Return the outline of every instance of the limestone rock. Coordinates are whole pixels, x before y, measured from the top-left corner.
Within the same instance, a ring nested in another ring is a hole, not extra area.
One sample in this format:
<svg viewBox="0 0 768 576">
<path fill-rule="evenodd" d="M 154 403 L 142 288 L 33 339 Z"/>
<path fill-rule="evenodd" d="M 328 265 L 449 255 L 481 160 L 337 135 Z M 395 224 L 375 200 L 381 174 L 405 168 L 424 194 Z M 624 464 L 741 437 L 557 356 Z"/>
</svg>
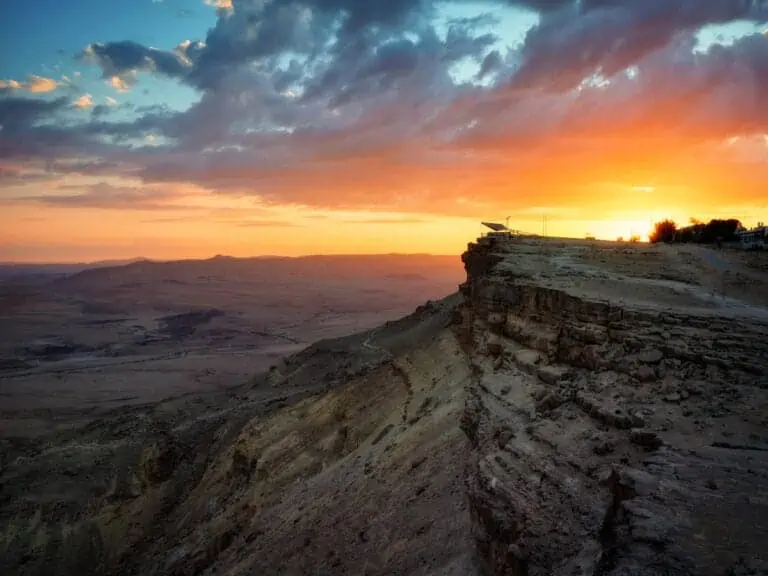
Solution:
<svg viewBox="0 0 768 576">
<path fill-rule="evenodd" d="M 657 379 L 657 374 L 655 370 L 649 366 L 643 365 L 638 367 L 635 373 L 637 378 L 642 382 L 650 382 Z"/>
<path fill-rule="evenodd" d="M 539 368 L 537 372 L 538 378 L 544 382 L 551 385 L 555 385 L 567 376 L 570 372 L 569 367 L 547 365 Z"/>
<path fill-rule="evenodd" d="M 632 442 L 647 449 L 652 450 L 657 449 L 663 445 L 662 441 L 655 432 L 642 429 L 632 429 L 630 433 L 630 438 Z"/>
<path fill-rule="evenodd" d="M 641 362 L 645 364 L 657 364 L 664 358 L 664 354 L 659 350 L 654 348 L 650 348 L 638 354 L 637 359 Z"/>
<path fill-rule="evenodd" d="M 768 324 L 747 307 L 739 308 L 739 321 L 732 319 L 733 310 L 719 309 L 706 298 L 677 308 L 654 303 L 660 291 L 669 290 L 661 299 L 668 302 L 694 290 L 661 287 L 644 282 L 644 277 L 658 273 L 659 264 L 643 269 L 642 258 L 660 259 L 673 252 L 641 247 L 620 258 L 609 245 L 581 250 L 564 242 L 549 252 L 536 240 L 516 239 L 503 248 L 497 243 L 472 245 L 463 261 L 481 263 L 494 256 L 493 266 L 467 266 L 467 284 L 473 286 L 462 307 L 475 320 L 465 339 L 469 357 L 481 357 L 485 339 L 496 330 L 498 319 L 490 310 L 505 310 L 504 342 L 514 361 L 498 368 L 492 361 L 476 363 L 461 424 L 472 446 L 466 481 L 481 573 L 493 576 L 655 576 L 659 574 L 702 576 L 745 573 L 743 558 L 763 559 L 768 528 L 751 519 L 768 517 L 768 483 L 759 484 L 757 478 L 768 478 L 768 456 L 759 450 L 738 448 L 755 444 L 718 441 L 707 452 L 701 444 L 725 428 L 729 434 L 762 437 L 768 405 Z M 506 395 L 487 384 L 490 373 L 497 381 L 506 377 L 514 384 Z M 720 535 L 728 533 L 729 547 L 723 547 Z M 767 565 L 758 561 L 757 575 Z M 515 435 L 498 432 L 512 428 Z"/>
</svg>

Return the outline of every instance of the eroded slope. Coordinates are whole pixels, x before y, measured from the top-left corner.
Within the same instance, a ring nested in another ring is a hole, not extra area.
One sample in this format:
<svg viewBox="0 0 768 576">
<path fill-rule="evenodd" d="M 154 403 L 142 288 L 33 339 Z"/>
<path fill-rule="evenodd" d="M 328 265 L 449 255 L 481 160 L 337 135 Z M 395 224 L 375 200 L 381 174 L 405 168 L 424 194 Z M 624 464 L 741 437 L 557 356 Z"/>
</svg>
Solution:
<svg viewBox="0 0 768 576">
<path fill-rule="evenodd" d="M 768 574 L 764 543 L 768 538 L 768 329 L 765 307 L 733 290 L 723 297 L 723 282 L 707 271 L 705 263 L 667 247 L 629 247 L 618 258 L 616 246 L 561 244 L 520 240 L 500 242 L 485 239 L 471 245 L 463 257 L 468 274 L 459 333 L 474 366 L 462 425 L 473 446 L 466 477 L 474 532 L 484 573 L 513 576 L 705 574 Z"/>
<path fill-rule="evenodd" d="M 362 335 L 320 343 L 285 362 L 247 388 L 226 395 L 200 396 L 117 412 L 80 431 L 58 435 L 39 442 L 5 442 L 0 496 L 3 531 L 0 541 L 3 574 L 178 574 L 464 574 L 471 570 L 469 528 L 463 485 L 466 440 L 458 427 L 469 372 L 450 325 L 457 297 L 422 307 L 411 316 Z"/>
</svg>

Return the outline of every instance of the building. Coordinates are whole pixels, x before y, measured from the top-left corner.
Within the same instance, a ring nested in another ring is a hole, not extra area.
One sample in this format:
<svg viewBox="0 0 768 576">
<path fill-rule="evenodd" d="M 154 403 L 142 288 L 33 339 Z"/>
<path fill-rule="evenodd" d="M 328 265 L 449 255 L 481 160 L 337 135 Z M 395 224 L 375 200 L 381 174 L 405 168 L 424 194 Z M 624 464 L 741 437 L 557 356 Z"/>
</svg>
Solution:
<svg viewBox="0 0 768 576">
<path fill-rule="evenodd" d="M 745 250 L 762 250 L 766 248 L 766 244 L 768 244 L 768 226 L 759 226 L 748 230 L 743 229 L 736 232 L 736 234 L 739 238 L 741 248 Z"/>
</svg>

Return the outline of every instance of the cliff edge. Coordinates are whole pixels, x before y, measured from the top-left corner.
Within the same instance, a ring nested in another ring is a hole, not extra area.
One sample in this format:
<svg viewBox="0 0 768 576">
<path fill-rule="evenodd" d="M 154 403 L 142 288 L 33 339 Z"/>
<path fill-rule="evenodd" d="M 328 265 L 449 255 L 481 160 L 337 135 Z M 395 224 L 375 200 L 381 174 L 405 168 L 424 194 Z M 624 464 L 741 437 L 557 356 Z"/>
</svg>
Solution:
<svg viewBox="0 0 768 576">
<path fill-rule="evenodd" d="M 517 576 L 755 576 L 768 574 L 768 320 L 767 255 L 702 251 L 694 248 L 551 240 L 482 238 L 462 255 L 468 276 L 459 293 L 419 307 L 411 315 L 369 331 L 314 344 L 237 387 L 114 409 L 80 427 L 34 437 L 0 437 L 0 574 L 23 576 L 105 576 L 388 575 L 464 576 L 470 574 Z"/>
<path fill-rule="evenodd" d="M 768 315 L 763 271 L 736 255 L 670 247 L 545 240 L 483 238 L 470 245 L 462 257 L 467 273 L 456 331 L 472 366 L 461 426 L 472 443 L 466 474 L 472 529 L 483 574 L 512 576 L 727 575 L 768 574 Z M 712 266 L 713 259 L 723 259 L 727 266 Z"/>
</svg>

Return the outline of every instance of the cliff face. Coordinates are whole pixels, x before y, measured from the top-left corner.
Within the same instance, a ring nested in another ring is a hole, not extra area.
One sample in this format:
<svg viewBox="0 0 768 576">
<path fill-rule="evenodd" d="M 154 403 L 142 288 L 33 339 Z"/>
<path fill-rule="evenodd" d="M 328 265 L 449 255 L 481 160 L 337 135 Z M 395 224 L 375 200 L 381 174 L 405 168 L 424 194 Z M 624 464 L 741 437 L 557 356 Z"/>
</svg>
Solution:
<svg viewBox="0 0 768 576">
<path fill-rule="evenodd" d="M 464 298 L 456 329 L 473 366 L 461 424 L 472 445 L 466 473 L 471 519 L 479 560 L 484 574 L 519 576 L 768 574 L 768 521 L 768 325 L 764 308 L 748 305 L 740 292 L 722 296 L 723 280 L 712 276 L 701 260 L 666 247 L 628 247 L 623 253 L 612 245 L 481 239 L 462 255 L 468 279 L 460 288 Z"/>
</svg>

